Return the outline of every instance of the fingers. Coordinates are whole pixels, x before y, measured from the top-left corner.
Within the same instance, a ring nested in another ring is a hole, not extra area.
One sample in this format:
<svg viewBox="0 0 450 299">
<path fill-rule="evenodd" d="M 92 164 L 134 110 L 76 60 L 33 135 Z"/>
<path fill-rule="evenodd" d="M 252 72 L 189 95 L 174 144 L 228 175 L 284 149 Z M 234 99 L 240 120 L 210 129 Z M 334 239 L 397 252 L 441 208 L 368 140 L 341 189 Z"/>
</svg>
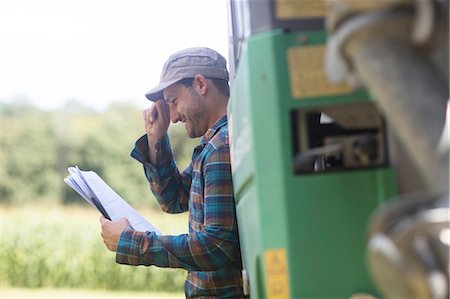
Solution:
<svg viewBox="0 0 450 299">
<path fill-rule="evenodd" d="M 165 123 L 169 122 L 170 116 L 168 104 L 163 100 L 158 100 L 154 105 L 157 111 L 157 116 L 162 118 L 160 119 L 163 122 L 161 123 Z"/>
<path fill-rule="evenodd" d="M 121 218 L 115 221 L 111 221 L 107 219 L 102 215 L 99 220 L 100 220 L 101 226 L 102 227 L 101 236 L 105 245 L 108 249 L 112 251 L 116 251 L 119 240 L 122 232 L 125 229 L 131 225 L 127 218 Z"/>
<path fill-rule="evenodd" d="M 146 109 L 143 111 L 143 115 L 145 122 L 145 123 L 149 124 L 153 124 L 155 120 L 156 120 L 158 116 L 158 112 L 156 108 L 154 107 L 157 105 L 153 104 L 150 108 Z"/>
<path fill-rule="evenodd" d="M 125 227 L 130 226 L 131 226 L 131 224 L 127 218 L 121 218 L 120 220 L 124 225 Z"/>
<path fill-rule="evenodd" d="M 100 223 L 101 223 L 102 227 L 108 223 L 108 222 L 112 222 L 111 221 L 107 219 L 102 215 L 99 219 Z"/>
<path fill-rule="evenodd" d="M 159 100 L 154 103 L 151 107 L 143 111 L 143 115 L 145 124 L 145 129 L 147 134 L 150 138 L 148 139 L 154 141 L 158 140 L 166 134 L 167 134 L 168 127 L 170 122 L 170 113 L 168 105 L 164 100 Z"/>
<path fill-rule="evenodd" d="M 148 115 L 148 119 L 150 123 L 154 123 L 158 118 L 158 117 L 160 114 L 157 108 L 158 105 L 155 103 L 149 110 Z"/>
<path fill-rule="evenodd" d="M 170 119 L 170 110 L 168 104 L 163 100 L 159 100 L 155 102 L 154 102 L 150 108 L 144 110 L 143 112 L 143 116 L 146 123 L 152 124 L 157 121 L 159 120 L 165 122 Z M 162 119 L 159 118 L 161 117 Z"/>
<path fill-rule="evenodd" d="M 170 108 L 168 103 L 164 101 L 163 100 L 164 104 L 163 105 L 165 117 L 168 120 L 170 120 Z"/>
</svg>

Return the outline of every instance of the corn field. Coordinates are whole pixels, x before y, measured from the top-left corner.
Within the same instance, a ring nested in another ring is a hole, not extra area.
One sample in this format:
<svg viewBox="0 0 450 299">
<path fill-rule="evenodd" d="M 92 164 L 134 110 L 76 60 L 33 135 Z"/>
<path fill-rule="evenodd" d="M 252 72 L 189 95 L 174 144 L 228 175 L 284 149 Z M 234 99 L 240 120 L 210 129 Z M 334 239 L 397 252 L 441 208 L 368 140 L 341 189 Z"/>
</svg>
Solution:
<svg viewBox="0 0 450 299">
<path fill-rule="evenodd" d="M 2 286 L 6 286 L 22 288 L 71 288 L 165 292 L 182 292 L 186 271 L 178 269 L 161 269 L 153 266 L 149 267 L 141 266 L 137 267 L 115 264 L 115 253 L 108 251 L 104 245 L 100 235 L 99 213 L 89 207 L 85 208 L 65 206 L 33 207 L 2 206 L 1 210 L 0 261 L 0 281 Z M 187 225 L 187 219 L 185 215 L 169 215 L 149 210 L 144 213 L 140 211 L 146 218 L 165 233 L 176 234 L 184 232 Z"/>
</svg>

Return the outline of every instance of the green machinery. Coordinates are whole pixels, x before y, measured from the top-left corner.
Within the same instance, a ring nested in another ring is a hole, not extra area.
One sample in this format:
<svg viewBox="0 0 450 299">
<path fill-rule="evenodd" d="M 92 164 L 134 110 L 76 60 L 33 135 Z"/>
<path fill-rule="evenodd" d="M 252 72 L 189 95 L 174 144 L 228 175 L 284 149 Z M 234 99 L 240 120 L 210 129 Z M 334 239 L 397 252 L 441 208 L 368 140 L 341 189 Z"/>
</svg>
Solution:
<svg viewBox="0 0 450 299">
<path fill-rule="evenodd" d="M 371 101 L 370 95 L 363 90 L 354 90 L 344 85 L 332 85 L 327 82 L 323 68 L 324 53 L 327 36 L 324 30 L 310 30 L 290 33 L 275 29 L 252 34 L 245 39 L 239 50 L 239 59 L 232 84 L 231 100 L 228 108 L 230 131 L 232 167 L 244 272 L 243 276 L 251 298 L 347 298 L 359 294 L 377 294 L 366 268 L 365 257 L 367 223 L 374 210 L 385 200 L 396 194 L 395 177 L 388 160 L 385 122 Z"/>
<path fill-rule="evenodd" d="M 448 256 L 450 224 L 448 220 L 448 135 L 443 129 L 448 89 L 448 3 L 441 0 L 425 1 L 401 0 L 379 1 L 340 0 L 328 1 L 334 7 L 327 12 L 324 0 L 231 0 L 230 4 L 231 42 L 230 52 L 231 98 L 228 108 L 232 169 L 243 264 L 244 285 L 251 298 L 403 298 L 448 298 L 449 290 Z M 330 74 L 334 79 L 357 78 L 368 90 L 329 83 Z M 331 35 L 326 34 L 324 23 L 325 13 Z M 331 71 L 326 61 L 336 62 Z M 435 152 L 439 143 L 440 155 Z"/>
<path fill-rule="evenodd" d="M 384 122 L 366 93 L 362 91 L 353 92 L 344 86 L 328 86 L 320 69 L 326 35 L 323 31 L 286 34 L 279 30 L 255 35 L 248 39 L 243 50 L 233 85 L 229 113 L 233 175 L 244 268 L 248 275 L 252 298 L 347 298 L 356 293 L 375 293 L 365 266 L 366 227 L 370 215 L 380 203 L 396 193 L 394 174 L 388 165 Z M 297 80 L 310 82 L 306 86 Z"/>
</svg>

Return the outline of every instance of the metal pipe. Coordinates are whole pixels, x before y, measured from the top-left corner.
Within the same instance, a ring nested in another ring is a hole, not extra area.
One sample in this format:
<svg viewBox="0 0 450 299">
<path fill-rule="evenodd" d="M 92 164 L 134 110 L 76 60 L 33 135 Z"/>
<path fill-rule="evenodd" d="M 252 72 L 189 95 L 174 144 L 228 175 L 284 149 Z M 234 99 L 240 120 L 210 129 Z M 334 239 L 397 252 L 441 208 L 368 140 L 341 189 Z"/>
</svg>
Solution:
<svg viewBox="0 0 450 299">
<path fill-rule="evenodd" d="M 411 23 L 410 19 L 381 22 L 363 29 L 352 35 L 344 44 L 342 50 L 358 77 L 370 91 L 373 95 L 378 106 L 386 118 L 391 127 L 410 153 L 413 160 L 430 189 L 441 190 L 448 188 L 448 156 L 439 156 L 436 149 L 440 139 L 445 121 L 445 108 L 446 102 L 449 97 L 448 86 L 441 74 L 429 60 L 424 52 L 412 45 L 410 39 Z"/>
</svg>

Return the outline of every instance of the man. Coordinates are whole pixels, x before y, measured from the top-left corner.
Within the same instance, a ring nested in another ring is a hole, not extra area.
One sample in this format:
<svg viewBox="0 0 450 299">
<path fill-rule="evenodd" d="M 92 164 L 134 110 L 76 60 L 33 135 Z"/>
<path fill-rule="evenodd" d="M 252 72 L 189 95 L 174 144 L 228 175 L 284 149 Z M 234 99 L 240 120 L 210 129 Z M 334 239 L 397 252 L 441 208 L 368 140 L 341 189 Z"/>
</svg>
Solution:
<svg viewBox="0 0 450 299">
<path fill-rule="evenodd" d="M 189 211 L 189 233 L 176 236 L 161 236 L 148 232 L 144 233 L 133 230 L 126 219 L 113 222 L 101 217 L 102 237 L 108 249 L 116 252 L 116 261 L 121 264 L 138 265 L 155 265 L 160 267 L 183 268 L 188 271 L 185 287 L 186 297 L 222 297 L 236 298 L 243 297 L 241 270 L 241 259 L 231 174 L 226 110 L 229 96 L 228 75 L 225 59 L 218 53 L 208 48 L 189 48 L 176 53 L 169 57 L 163 68 L 160 83 L 145 95 L 148 99 L 156 103 L 144 112 L 146 134 L 137 141 L 131 155 L 143 164 L 145 174 L 158 201 L 163 210 L 169 213 L 177 213 Z M 174 123 L 182 121 L 190 138 L 202 137 L 200 144 L 194 150 L 191 163 L 181 174 L 174 163 L 167 132 L 170 120 Z"/>
</svg>

